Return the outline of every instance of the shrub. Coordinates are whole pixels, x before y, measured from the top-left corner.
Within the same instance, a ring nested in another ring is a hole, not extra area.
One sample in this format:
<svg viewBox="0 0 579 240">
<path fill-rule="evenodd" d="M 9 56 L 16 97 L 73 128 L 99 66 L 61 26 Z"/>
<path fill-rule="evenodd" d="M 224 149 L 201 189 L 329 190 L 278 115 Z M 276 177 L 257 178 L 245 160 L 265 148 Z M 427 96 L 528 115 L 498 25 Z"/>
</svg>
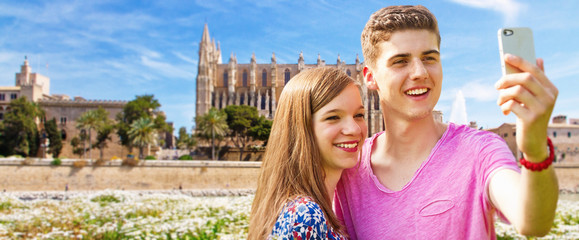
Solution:
<svg viewBox="0 0 579 240">
<path fill-rule="evenodd" d="M 104 159 L 98 159 L 92 164 L 96 166 L 101 166 L 108 162 L 108 160 Z"/>
<path fill-rule="evenodd" d="M 137 159 L 131 158 L 127 158 L 122 161 L 122 165 L 129 166 L 137 166 L 139 162 L 139 160 Z"/>
<path fill-rule="evenodd" d="M 179 160 L 193 160 L 193 158 L 189 155 L 183 155 L 179 157 Z"/>
<path fill-rule="evenodd" d="M 147 155 L 149 156 L 146 156 L 144 160 L 156 160 L 156 157 L 151 155 Z"/>
<path fill-rule="evenodd" d="M 50 164 L 54 166 L 60 166 L 62 162 L 60 158 L 54 158 L 51 162 Z"/>
<path fill-rule="evenodd" d="M 77 160 L 73 162 L 73 166 L 76 168 L 82 168 L 86 166 L 87 164 L 86 160 Z"/>
</svg>

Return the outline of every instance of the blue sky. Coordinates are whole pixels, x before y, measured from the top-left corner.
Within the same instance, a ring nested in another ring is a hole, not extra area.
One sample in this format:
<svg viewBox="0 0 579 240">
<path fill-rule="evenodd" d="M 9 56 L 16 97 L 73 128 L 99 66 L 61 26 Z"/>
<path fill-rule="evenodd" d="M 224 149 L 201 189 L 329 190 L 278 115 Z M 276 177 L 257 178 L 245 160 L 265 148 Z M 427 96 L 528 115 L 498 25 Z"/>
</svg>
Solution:
<svg viewBox="0 0 579 240">
<path fill-rule="evenodd" d="M 15 74 L 27 55 L 33 71 L 51 77 L 51 93 L 82 97 L 89 99 L 132 100 L 136 95 L 153 94 L 160 101 L 169 121 L 174 122 L 176 130 L 182 126 L 192 129 L 195 110 L 195 80 L 197 73 L 198 49 L 204 23 L 208 24 L 211 37 L 220 43 L 225 63 L 233 52 L 240 63 L 248 63 L 254 52 L 258 63 L 269 63 L 273 51 L 279 63 L 297 63 L 299 52 L 303 52 L 306 63 L 315 63 L 318 54 L 329 64 L 335 63 L 338 55 L 348 64 L 354 63 L 357 53 L 363 61 L 359 40 L 361 31 L 370 14 L 386 5 L 423 4 L 437 16 L 442 39 L 441 51 L 444 76 L 442 95 L 436 109 L 443 111 L 444 121 L 448 121 L 455 96 L 460 89 L 465 97 L 468 120 L 473 121 L 486 128 L 498 126 L 504 122 L 515 122 L 514 115 L 503 116 L 496 104 L 498 93 L 492 86 L 501 76 L 496 31 L 503 26 L 525 26 L 533 28 L 537 57 L 545 58 L 546 73 L 559 89 L 560 93 L 553 115 L 564 114 L 571 118 L 579 118 L 579 95 L 574 93 L 579 85 L 579 49 L 577 41 L 579 33 L 579 1 L 566 0 L 560 1 L 472 0 L 424 1 L 310 1 L 273 0 L 121 1 L 115 0 L 87 1 L 11 1 L 0 2 L 0 86 L 13 86 Z"/>
</svg>

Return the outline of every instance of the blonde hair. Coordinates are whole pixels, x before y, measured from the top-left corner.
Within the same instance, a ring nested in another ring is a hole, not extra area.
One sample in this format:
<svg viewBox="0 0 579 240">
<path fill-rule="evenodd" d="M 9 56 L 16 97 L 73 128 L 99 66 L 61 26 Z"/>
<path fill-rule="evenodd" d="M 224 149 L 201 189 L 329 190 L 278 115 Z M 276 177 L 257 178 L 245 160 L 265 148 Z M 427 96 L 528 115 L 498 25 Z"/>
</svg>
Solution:
<svg viewBox="0 0 579 240">
<path fill-rule="evenodd" d="M 293 77 L 284 88 L 281 94 L 273 122 L 271 132 L 261 168 L 256 194 L 252 205 L 248 239 L 264 239 L 269 236 L 280 213 L 287 202 L 298 196 L 307 196 L 312 198 L 322 209 L 329 225 L 339 232 L 346 233 L 332 210 L 332 204 L 324 183 L 325 175 L 322 166 L 321 156 L 315 140 L 312 125 L 312 115 L 336 97 L 350 84 L 359 84 L 342 71 L 335 68 L 324 67 L 310 69 L 302 72 Z"/>
<path fill-rule="evenodd" d="M 361 42 L 365 64 L 369 66 L 374 67 L 380 52 L 377 48 L 378 44 L 383 41 L 388 41 L 393 33 L 397 31 L 408 30 L 428 30 L 437 35 L 439 48 L 441 40 L 436 18 L 426 7 L 419 5 L 415 6 L 391 6 L 380 9 L 371 15 L 364 28 L 361 35 Z"/>
</svg>

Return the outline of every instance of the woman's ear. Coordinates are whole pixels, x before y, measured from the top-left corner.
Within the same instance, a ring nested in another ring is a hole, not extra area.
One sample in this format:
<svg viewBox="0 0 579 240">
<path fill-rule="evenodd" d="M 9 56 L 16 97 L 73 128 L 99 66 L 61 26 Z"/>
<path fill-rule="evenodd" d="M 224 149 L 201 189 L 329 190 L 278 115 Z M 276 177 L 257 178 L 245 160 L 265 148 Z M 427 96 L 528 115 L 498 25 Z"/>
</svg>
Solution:
<svg viewBox="0 0 579 240">
<path fill-rule="evenodd" d="M 378 89 L 378 87 L 372 72 L 371 69 L 366 66 L 363 69 L 363 73 L 364 79 L 366 82 L 367 88 L 370 89 L 374 90 Z"/>
</svg>

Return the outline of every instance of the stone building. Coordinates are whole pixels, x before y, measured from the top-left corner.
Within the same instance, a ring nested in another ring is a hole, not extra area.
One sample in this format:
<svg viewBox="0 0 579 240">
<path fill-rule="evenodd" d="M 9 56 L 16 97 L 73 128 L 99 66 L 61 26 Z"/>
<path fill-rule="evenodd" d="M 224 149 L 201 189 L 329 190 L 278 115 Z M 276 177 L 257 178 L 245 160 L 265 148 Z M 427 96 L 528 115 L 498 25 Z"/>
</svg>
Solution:
<svg viewBox="0 0 579 240">
<path fill-rule="evenodd" d="M 283 64 L 277 62 L 274 52 L 269 63 L 257 63 L 254 55 L 249 59 L 249 63 L 238 63 L 237 56 L 231 54 L 228 63 L 223 63 L 219 44 L 216 45 L 215 40 L 210 38 L 207 24 L 205 24 L 199 49 L 198 73 L 196 91 L 196 116 L 200 116 L 208 112 L 211 107 L 222 109 L 229 105 L 249 105 L 257 107 L 260 114 L 270 119 L 273 118 L 279 97 L 283 88 L 293 76 L 306 69 L 325 66 L 335 67 L 343 71 L 362 84 L 363 93 L 362 97 L 365 101 L 366 118 L 368 125 L 368 132 L 369 136 L 384 129 L 383 119 L 379 104 L 379 98 L 376 90 L 369 90 L 364 84 L 362 71 L 364 66 L 356 55 L 355 64 L 347 64 L 338 56 L 335 64 L 328 64 L 318 55 L 316 64 L 306 64 L 302 53 L 300 53 L 296 64 Z M 442 112 L 434 110 L 435 119 L 442 121 Z"/>
<path fill-rule="evenodd" d="M 74 137 L 80 134 L 80 130 L 76 128 L 76 119 L 86 111 L 97 109 L 101 107 L 108 111 L 110 119 L 114 119 L 117 113 L 121 112 L 127 101 L 99 100 L 87 100 L 81 97 L 74 97 L 72 100 L 69 96 L 60 94 L 50 94 L 50 78 L 37 73 L 33 73 L 26 57 L 19 73 L 16 73 L 15 82 L 15 86 L 11 87 L 0 87 L 0 120 L 4 120 L 4 114 L 10 110 L 9 105 L 11 101 L 24 96 L 30 101 L 36 102 L 45 113 L 45 118 L 37 120 L 37 123 L 42 123 L 47 120 L 56 119 L 57 125 L 62 134 L 63 140 L 63 148 L 60 156 L 72 158 L 77 157 L 72 152 L 72 148 L 69 141 Z M 111 134 L 112 139 L 108 142 L 107 147 L 104 153 L 104 158 L 109 159 L 114 156 L 120 157 L 128 153 L 121 147 L 117 134 Z M 98 158 L 98 149 L 93 149 L 91 154 L 93 159 Z M 40 149 L 39 154 L 46 158 L 45 149 Z M 92 137 L 94 143 L 97 134 L 93 132 Z M 44 124 L 38 124 L 42 133 Z M 86 158 L 90 157 L 87 151 Z M 42 138 L 41 142 L 46 142 Z"/>
<path fill-rule="evenodd" d="M 559 115 L 552 118 L 552 123 L 549 124 L 547 132 L 549 137 L 553 142 L 557 164 L 575 164 L 579 163 L 579 121 L 576 119 L 571 119 L 567 123 L 567 117 L 563 115 Z M 505 123 L 496 128 L 488 129 L 487 130 L 495 133 L 502 137 L 507 143 L 510 149 L 516 157 L 518 159 L 522 157 L 521 153 L 518 149 L 516 142 L 516 125 L 512 123 Z"/>
<path fill-rule="evenodd" d="M 26 57 L 24 63 L 21 67 L 21 71 L 15 75 L 15 86 L 0 87 L 0 120 L 3 120 L 5 113 L 9 110 L 9 105 L 11 101 L 17 99 L 24 95 L 27 99 L 35 102 L 45 98 L 50 97 L 50 79 L 47 77 L 37 73 L 32 73 Z"/>
</svg>

